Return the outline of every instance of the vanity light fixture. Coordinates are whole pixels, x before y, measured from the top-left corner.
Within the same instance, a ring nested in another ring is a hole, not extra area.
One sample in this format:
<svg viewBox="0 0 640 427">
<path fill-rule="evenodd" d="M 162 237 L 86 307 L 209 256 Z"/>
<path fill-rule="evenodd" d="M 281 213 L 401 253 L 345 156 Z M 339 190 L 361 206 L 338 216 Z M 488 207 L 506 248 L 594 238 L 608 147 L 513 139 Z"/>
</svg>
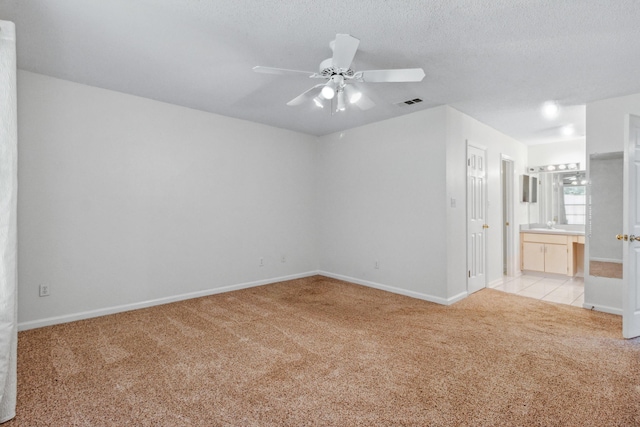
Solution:
<svg viewBox="0 0 640 427">
<path fill-rule="evenodd" d="M 578 163 L 566 163 L 564 164 L 557 164 L 538 166 L 532 167 L 528 167 L 527 170 L 530 173 L 539 173 L 559 171 L 572 170 L 579 170 L 580 164 Z"/>
</svg>

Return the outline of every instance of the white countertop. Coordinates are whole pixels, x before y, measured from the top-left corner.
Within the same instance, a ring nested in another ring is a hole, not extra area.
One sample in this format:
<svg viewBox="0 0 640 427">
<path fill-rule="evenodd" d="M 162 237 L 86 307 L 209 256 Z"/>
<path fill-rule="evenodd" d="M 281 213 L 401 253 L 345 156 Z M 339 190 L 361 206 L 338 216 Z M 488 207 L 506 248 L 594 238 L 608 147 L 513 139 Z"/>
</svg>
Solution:
<svg viewBox="0 0 640 427">
<path fill-rule="evenodd" d="M 547 228 L 533 228 L 531 229 L 522 229 L 519 231 L 523 233 L 546 234 L 574 235 L 585 236 L 585 231 L 566 230 L 555 228 L 551 229 Z"/>
</svg>

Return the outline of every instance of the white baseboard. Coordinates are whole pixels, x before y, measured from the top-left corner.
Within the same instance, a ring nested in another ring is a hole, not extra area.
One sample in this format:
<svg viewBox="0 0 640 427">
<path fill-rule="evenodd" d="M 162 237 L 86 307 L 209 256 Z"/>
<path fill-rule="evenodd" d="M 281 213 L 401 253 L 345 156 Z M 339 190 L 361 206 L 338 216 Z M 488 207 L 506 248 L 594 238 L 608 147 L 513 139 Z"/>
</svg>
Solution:
<svg viewBox="0 0 640 427">
<path fill-rule="evenodd" d="M 623 316 L 622 315 L 622 309 L 605 306 L 599 305 L 590 304 L 585 302 L 582 307 L 586 309 L 617 315 Z"/>
<path fill-rule="evenodd" d="M 358 284 L 369 287 L 386 291 L 393 293 L 411 297 L 443 305 L 450 305 L 466 297 L 467 293 L 466 291 L 449 298 L 443 298 L 408 290 L 356 278 L 328 272 L 320 270 L 318 274 L 328 277 Z"/>
<path fill-rule="evenodd" d="M 18 330 L 21 331 L 86 319 L 160 305 L 189 299 L 207 296 L 231 291 L 254 287 L 285 281 L 303 278 L 318 275 L 319 271 L 310 271 L 308 272 L 266 279 L 199 291 L 128 304 L 75 313 L 18 323 Z"/>
<path fill-rule="evenodd" d="M 493 288 L 505 282 L 503 278 L 499 278 L 501 279 L 497 279 L 490 282 L 486 285 L 486 288 Z"/>
<path fill-rule="evenodd" d="M 622 260 L 618 259 L 600 258 L 594 257 L 590 257 L 590 260 L 593 261 L 605 262 L 612 263 L 622 264 L 623 262 Z"/>
</svg>

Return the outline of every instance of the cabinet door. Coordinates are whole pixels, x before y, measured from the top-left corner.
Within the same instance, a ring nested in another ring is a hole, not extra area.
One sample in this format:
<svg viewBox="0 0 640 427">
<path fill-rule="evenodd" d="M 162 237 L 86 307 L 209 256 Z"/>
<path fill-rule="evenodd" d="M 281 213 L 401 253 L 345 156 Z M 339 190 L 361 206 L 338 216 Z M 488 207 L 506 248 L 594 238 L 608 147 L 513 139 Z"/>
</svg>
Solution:
<svg viewBox="0 0 640 427">
<path fill-rule="evenodd" d="M 545 263 L 544 244 L 538 243 L 527 242 L 523 242 L 522 261 L 522 269 L 532 271 L 545 271 Z"/>
<path fill-rule="evenodd" d="M 545 247 L 544 261 L 545 265 L 545 272 L 561 274 L 567 274 L 568 270 L 568 258 L 567 247 L 566 245 L 546 244 Z"/>
</svg>

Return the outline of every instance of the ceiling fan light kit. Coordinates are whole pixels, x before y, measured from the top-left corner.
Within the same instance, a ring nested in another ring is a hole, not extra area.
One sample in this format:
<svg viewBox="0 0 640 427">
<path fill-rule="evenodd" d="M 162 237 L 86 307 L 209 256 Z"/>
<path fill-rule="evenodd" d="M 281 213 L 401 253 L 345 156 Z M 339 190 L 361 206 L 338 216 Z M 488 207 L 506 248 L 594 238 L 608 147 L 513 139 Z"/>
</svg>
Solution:
<svg viewBox="0 0 640 427">
<path fill-rule="evenodd" d="M 347 101 L 363 110 L 367 110 L 376 105 L 356 87 L 354 83 L 389 82 L 421 82 L 425 75 L 423 68 L 355 71 L 350 68 L 354 58 L 360 42 L 358 39 L 347 34 L 337 34 L 335 40 L 329 44 L 334 53 L 332 57 L 324 60 L 320 63 L 319 72 L 312 72 L 257 66 L 252 69 L 259 73 L 283 75 L 306 75 L 310 78 L 325 79 L 326 83 L 314 86 L 287 103 L 290 106 L 297 106 L 311 100 L 320 108 L 324 108 L 323 101 L 336 99 L 336 111 L 342 111 L 346 110 Z"/>
</svg>

